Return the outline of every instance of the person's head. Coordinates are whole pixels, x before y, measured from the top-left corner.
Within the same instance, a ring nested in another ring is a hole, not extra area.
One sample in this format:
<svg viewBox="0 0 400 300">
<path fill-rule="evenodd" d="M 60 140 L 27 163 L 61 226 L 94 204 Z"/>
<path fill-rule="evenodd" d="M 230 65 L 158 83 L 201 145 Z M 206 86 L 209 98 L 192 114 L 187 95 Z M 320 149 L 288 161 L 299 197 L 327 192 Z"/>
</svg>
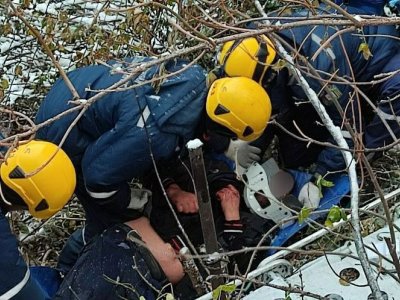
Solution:
<svg viewBox="0 0 400 300">
<path fill-rule="evenodd" d="M 252 37 L 226 42 L 223 46 L 218 56 L 218 63 L 222 67 L 225 74 L 230 77 L 242 76 L 252 79 L 260 84 L 262 84 L 267 70 L 274 61 L 276 56 L 276 52 L 272 43 L 269 38 L 264 35 Z"/>
<path fill-rule="evenodd" d="M 215 80 L 210 87 L 206 103 L 206 111 L 209 119 L 220 127 L 231 133 L 232 137 L 236 137 L 245 141 L 252 141 L 258 138 L 264 131 L 270 118 L 271 112 L 271 103 L 267 93 L 257 82 L 245 77 L 228 77 Z"/>
<path fill-rule="evenodd" d="M 71 197 L 74 191 L 76 183 L 76 177 L 75 170 L 71 161 L 65 152 L 52 143 L 43 141 L 37 141 L 33 140 L 12 150 L 5 162 L 2 163 L 0 167 L 1 189 L 0 202 L 5 202 L 10 209 L 17 208 L 28 209 L 33 216 L 39 218 L 48 218 L 63 208 Z"/>
</svg>

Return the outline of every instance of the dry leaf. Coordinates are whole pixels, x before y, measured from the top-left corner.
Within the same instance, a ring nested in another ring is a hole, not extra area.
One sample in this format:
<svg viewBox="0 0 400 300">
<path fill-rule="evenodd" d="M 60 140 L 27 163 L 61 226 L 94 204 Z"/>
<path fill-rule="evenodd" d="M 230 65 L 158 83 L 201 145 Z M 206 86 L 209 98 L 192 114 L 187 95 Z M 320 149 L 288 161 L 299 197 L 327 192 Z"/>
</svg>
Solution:
<svg viewBox="0 0 400 300">
<path fill-rule="evenodd" d="M 359 47 L 358 52 L 362 52 L 362 54 L 365 60 L 367 60 L 371 57 L 373 56 L 371 52 L 370 51 L 368 44 L 364 42 L 365 43 L 361 43 Z"/>
<path fill-rule="evenodd" d="M 350 284 L 346 281 L 341 278 L 340 277 L 339 282 L 342 286 L 349 286 Z"/>
</svg>

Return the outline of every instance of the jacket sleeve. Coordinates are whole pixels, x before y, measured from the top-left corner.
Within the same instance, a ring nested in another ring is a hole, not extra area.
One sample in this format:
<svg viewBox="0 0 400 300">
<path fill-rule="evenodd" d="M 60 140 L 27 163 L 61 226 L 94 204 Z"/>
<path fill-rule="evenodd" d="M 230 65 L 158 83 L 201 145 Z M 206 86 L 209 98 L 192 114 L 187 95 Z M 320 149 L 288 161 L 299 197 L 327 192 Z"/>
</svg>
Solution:
<svg viewBox="0 0 400 300">
<path fill-rule="evenodd" d="M 126 182 L 135 177 L 139 177 L 151 168 L 152 164 L 150 153 L 150 146 L 156 160 L 173 153 L 177 142 L 177 136 L 170 134 L 165 134 L 157 129 L 151 116 L 147 121 L 147 131 L 143 126 L 137 125 L 139 121 L 139 115 L 135 114 L 129 100 L 125 101 L 121 101 L 113 113 L 116 117 L 116 121 L 113 127 L 104 133 L 94 142 L 87 147 L 82 160 L 82 170 L 87 187 L 96 190 L 106 187 L 112 188 L 122 182 Z"/>
<path fill-rule="evenodd" d="M 326 147 L 321 151 L 315 164 L 311 169 L 311 173 L 317 173 L 323 176 L 329 171 L 344 171 L 346 167 L 346 164 L 342 153 L 339 149 L 331 147 Z M 350 148 L 352 147 L 352 140 L 346 139 L 347 143 L 348 143 Z M 336 144 L 332 139 L 328 142 L 332 142 L 332 144 Z"/>
<path fill-rule="evenodd" d="M 394 142 L 394 139 L 387 127 L 388 125 L 397 139 L 400 137 L 400 101 L 399 97 L 400 85 L 400 75 L 398 71 L 400 68 L 400 53 L 392 57 L 392 58 L 383 69 L 381 73 L 386 74 L 393 72 L 398 72 L 386 80 L 379 86 L 376 98 L 380 100 L 377 106 L 377 111 L 371 122 L 366 126 L 365 133 L 365 146 L 370 149 L 374 149 Z M 387 124 L 384 124 L 382 120 L 385 120 Z"/>
<path fill-rule="evenodd" d="M 374 114 L 372 119 L 366 126 L 364 136 L 365 147 L 372 150 L 393 143 L 395 139 L 400 137 L 400 100 L 398 97 L 400 89 L 400 74 L 398 73 L 385 80 L 377 89 L 377 94 L 373 97 L 380 100 L 377 104 L 377 110 Z M 340 150 L 333 148 L 325 148 L 320 154 L 316 163 L 315 172 L 324 175 L 328 171 L 332 171 L 343 170 L 346 166 L 343 156 Z M 397 54 L 387 63 L 380 73 L 387 74 L 391 72 L 397 72 L 400 68 L 400 54 Z M 351 148 L 354 143 L 349 139 L 346 140 Z M 388 126 L 391 129 L 392 133 L 388 130 Z M 386 124 L 382 121 L 384 120 Z"/>
<path fill-rule="evenodd" d="M 16 238 L 11 232 L 8 222 L 1 210 L 0 211 L 0 247 L 2 254 L 0 257 L 0 299 L 45 299 L 44 293 L 35 281 L 31 277 L 29 270 L 18 249 L 18 244 Z"/>
</svg>

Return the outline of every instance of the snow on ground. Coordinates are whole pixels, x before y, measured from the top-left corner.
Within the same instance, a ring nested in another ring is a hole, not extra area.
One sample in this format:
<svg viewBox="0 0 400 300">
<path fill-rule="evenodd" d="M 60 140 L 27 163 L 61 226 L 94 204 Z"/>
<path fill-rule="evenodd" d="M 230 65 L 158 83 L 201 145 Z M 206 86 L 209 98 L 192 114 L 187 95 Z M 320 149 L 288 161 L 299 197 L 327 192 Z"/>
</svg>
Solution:
<svg viewBox="0 0 400 300">
<path fill-rule="evenodd" d="M 127 18 L 122 13 L 114 13 L 98 12 L 104 7 L 104 3 L 97 3 L 77 0 L 59 1 L 42 1 L 32 0 L 27 8 L 23 8 L 23 15 L 29 23 L 37 28 L 46 42 L 52 49 L 57 60 L 65 71 L 73 70 L 77 64 L 83 64 L 86 57 L 103 47 L 95 40 L 89 44 L 87 40 L 92 36 L 85 36 L 85 31 L 92 27 L 93 31 L 102 30 L 110 35 L 122 33 L 115 28 Z M 58 76 L 58 72 L 34 36 L 29 34 L 24 25 L 15 17 L 11 17 L 6 14 L 6 10 L 1 10 L 0 15 L 0 25 L 5 33 L 0 38 L 0 80 L 5 96 L 1 104 L 12 105 L 19 101 L 35 98 L 38 103 L 43 98 L 45 90 L 52 85 Z M 114 9 L 125 8 L 132 5 L 135 1 L 114 1 L 109 7 Z M 21 7 L 21 1 L 14 1 L 15 6 Z M 109 49 L 110 54 L 116 55 L 114 49 Z M 124 50 L 121 46 L 117 51 Z M 133 46 L 135 41 L 130 41 Z"/>
</svg>

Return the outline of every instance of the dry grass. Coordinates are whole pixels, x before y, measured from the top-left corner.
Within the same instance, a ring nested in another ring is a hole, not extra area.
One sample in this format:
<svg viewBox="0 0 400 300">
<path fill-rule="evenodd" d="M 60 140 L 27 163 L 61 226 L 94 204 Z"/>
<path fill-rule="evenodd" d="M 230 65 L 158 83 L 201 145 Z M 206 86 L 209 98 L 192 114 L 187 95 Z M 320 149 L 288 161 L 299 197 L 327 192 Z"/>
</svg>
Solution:
<svg viewBox="0 0 400 300">
<path fill-rule="evenodd" d="M 53 268 L 56 264 L 61 250 L 69 236 L 77 229 L 84 226 L 84 213 L 82 207 L 75 198 L 65 208 L 50 219 L 45 221 L 41 221 L 33 218 L 24 212 L 17 212 L 13 213 L 11 219 L 12 227 L 20 242 L 21 251 L 27 262 L 31 265 L 49 266 Z"/>
</svg>

